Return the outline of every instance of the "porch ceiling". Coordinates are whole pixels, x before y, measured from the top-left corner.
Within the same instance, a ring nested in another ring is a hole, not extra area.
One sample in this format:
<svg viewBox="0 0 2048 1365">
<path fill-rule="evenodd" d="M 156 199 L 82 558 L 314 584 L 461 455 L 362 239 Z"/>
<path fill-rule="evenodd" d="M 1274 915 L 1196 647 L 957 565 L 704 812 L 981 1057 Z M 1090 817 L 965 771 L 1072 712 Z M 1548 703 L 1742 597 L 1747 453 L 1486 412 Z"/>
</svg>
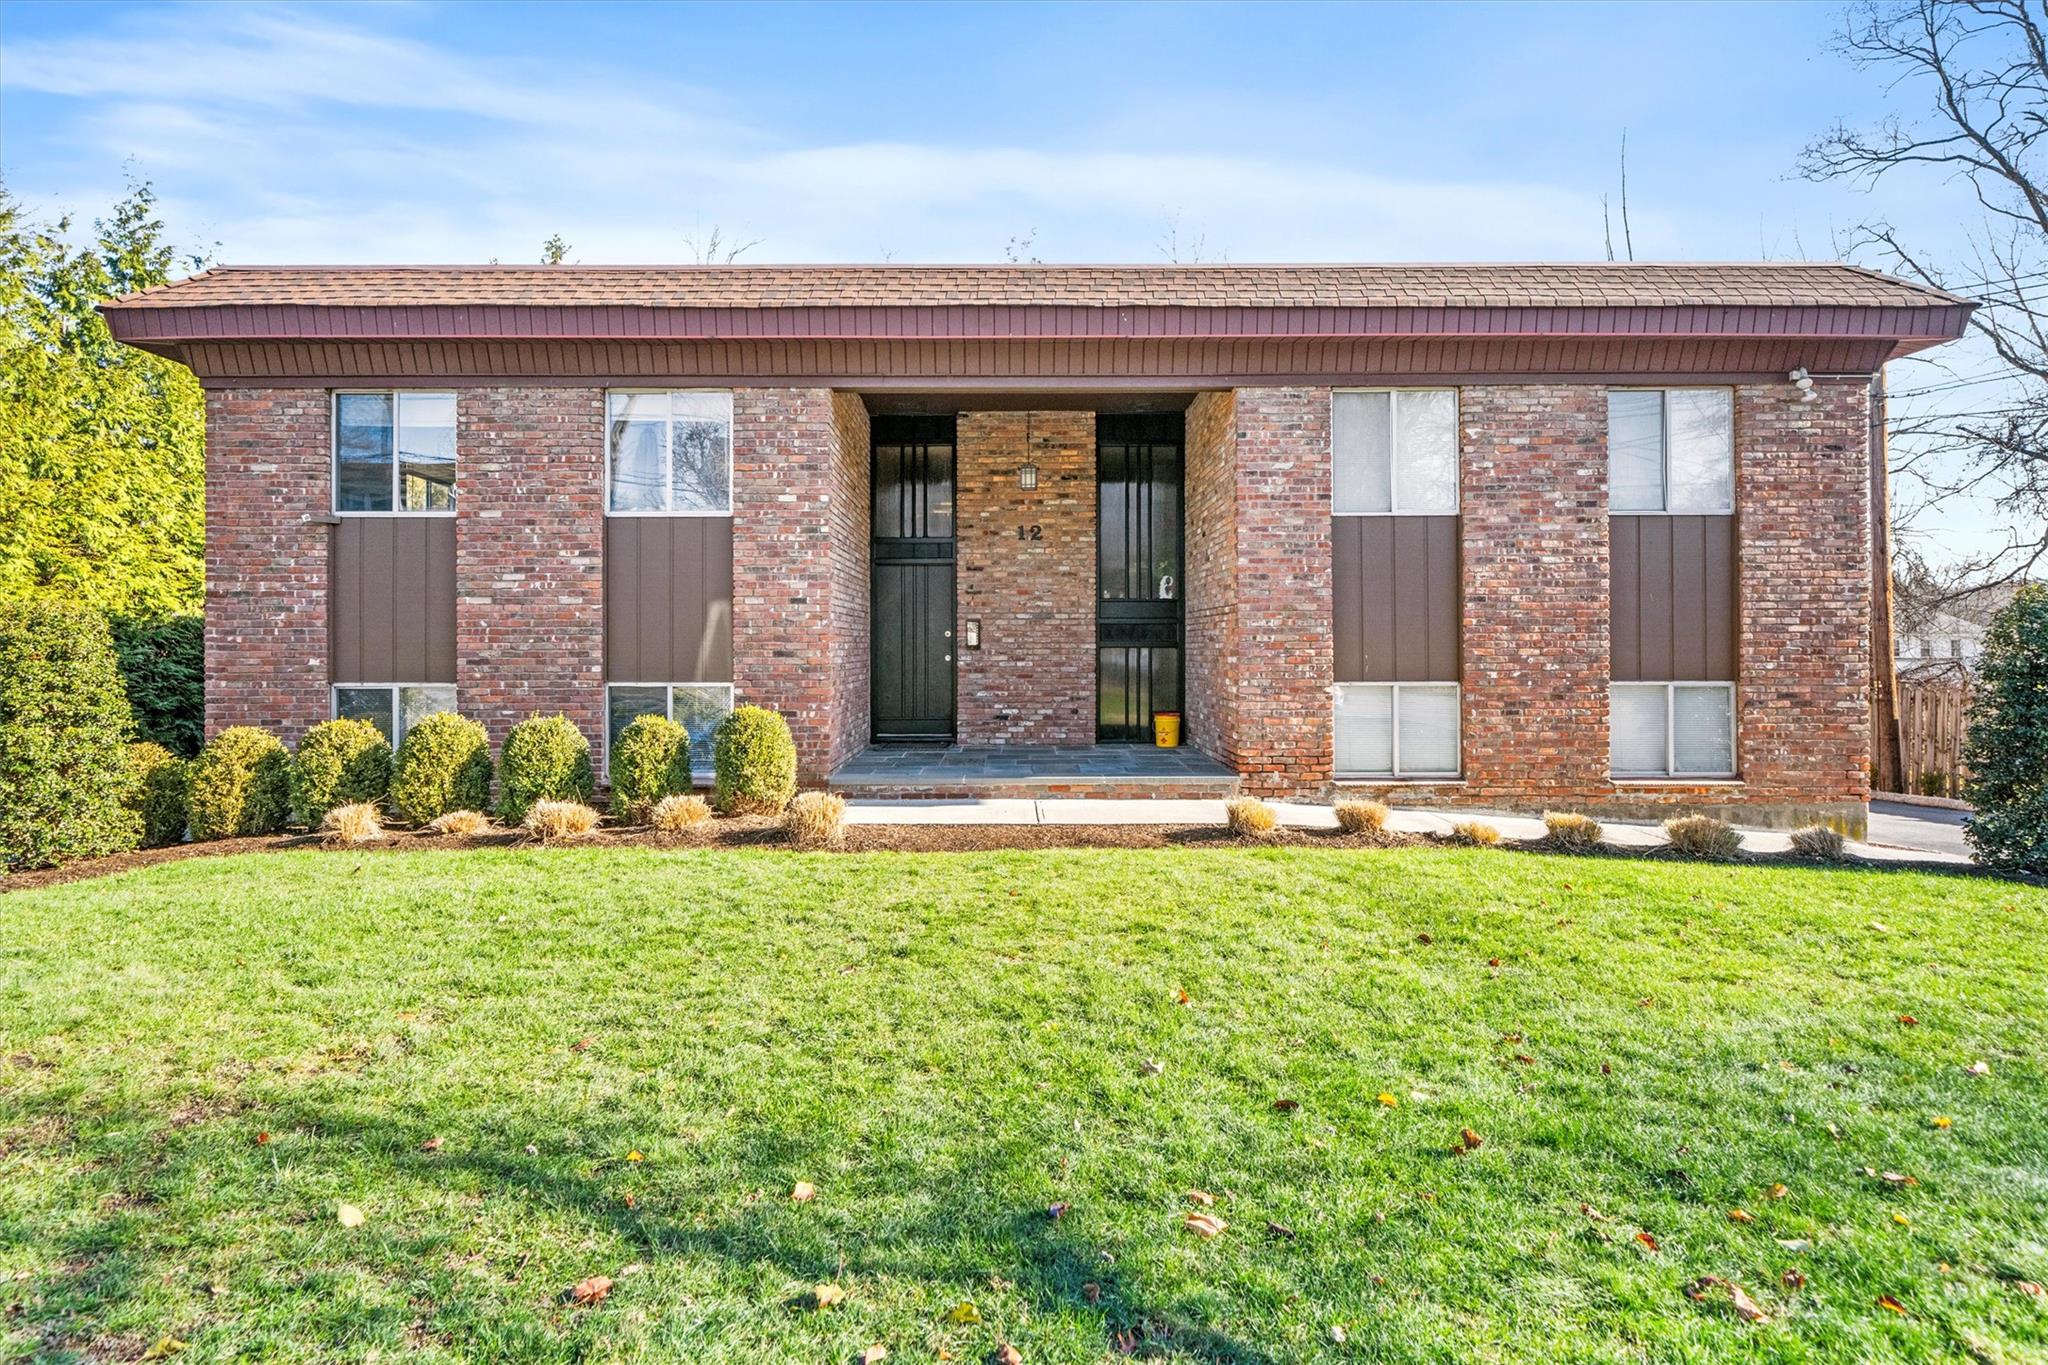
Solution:
<svg viewBox="0 0 2048 1365">
<path fill-rule="evenodd" d="M 968 412 L 1011 411 L 1091 411 L 1101 413 L 1155 413 L 1184 412 L 1196 395 L 1191 390 L 1074 390 L 1042 389 L 984 390 L 953 389 L 932 391 L 862 390 L 860 394 L 872 415 L 941 415 Z"/>
</svg>

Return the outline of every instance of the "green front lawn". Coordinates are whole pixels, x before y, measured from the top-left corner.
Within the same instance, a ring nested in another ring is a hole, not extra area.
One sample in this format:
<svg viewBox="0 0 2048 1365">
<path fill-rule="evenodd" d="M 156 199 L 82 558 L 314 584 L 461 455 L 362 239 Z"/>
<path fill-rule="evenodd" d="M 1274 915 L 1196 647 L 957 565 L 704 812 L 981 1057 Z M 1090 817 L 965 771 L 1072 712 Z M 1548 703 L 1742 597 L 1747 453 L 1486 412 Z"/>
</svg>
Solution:
<svg viewBox="0 0 2048 1365">
<path fill-rule="evenodd" d="M 2048 1349 L 2048 1305 L 2022 1282 L 2048 1282 L 2048 892 L 1986 880 L 1885 872 L 1713 867 L 1456 850 L 1332 851 L 1212 849 L 935 855 L 545 850 L 208 858 L 0 898 L 0 1343 L 23 1357 L 129 1358 L 185 1342 L 179 1361 L 236 1356 L 850 1361 L 879 1343 L 894 1361 L 983 1361 L 1007 1341 L 1030 1363 L 1139 1356 L 1191 1360 L 2039 1360 Z M 1702 1275 L 1737 1282 L 1770 1320 L 1741 1322 L 1724 1288 L 1685 1292 Z M 564 1292 L 594 1274 L 616 1281 L 602 1302 L 578 1307 Z M 1228 1222 L 1212 1240 L 1183 1227 L 1195 1210 Z M 838 1307 L 814 1307 L 817 1284 L 845 1290 Z"/>
</svg>

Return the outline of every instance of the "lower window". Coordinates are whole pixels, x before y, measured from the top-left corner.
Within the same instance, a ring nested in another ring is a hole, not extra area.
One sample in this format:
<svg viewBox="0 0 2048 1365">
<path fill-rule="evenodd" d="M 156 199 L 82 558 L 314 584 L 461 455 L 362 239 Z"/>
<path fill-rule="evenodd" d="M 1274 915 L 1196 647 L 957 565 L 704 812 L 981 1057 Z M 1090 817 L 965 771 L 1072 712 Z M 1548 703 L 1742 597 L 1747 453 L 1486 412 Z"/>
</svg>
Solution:
<svg viewBox="0 0 2048 1365">
<path fill-rule="evenodd" d="M 452 685 L 430 684 L 346 684 L 333 687 L 333 717 L 365 720 L 376 726 L 393 746 L 401 743 L 407 730 L 425 716 L 441 712 L 454 712 L 456 708 L 456 688 Z"/>
<path fill-rule="evenodd" d="M 684 727 L 690 737 L 692 776 L 708 780 L 713 770 L 712 738 L 716 727 L 733 708 L 733 686 L 728 683 L 661 684 L 657 683 L 615 683 L 607 686 L 607 756 L 628 724 L 641 716 L 663 716 Z"/>
<path fill-rule="evenodd" d="M 1618 683 L 1611 686 L 1610 737 L 1612 774 L 1618 777 L 1695 777 L 1729 778 L 1735 776 L 1734 684 L 1722 682 Z"/>
<path fill-rule="evenodd" d="M 1335 703 L 1335 768 L 1337 777 L 1455 777 L 1460 771 L 1460 690 L 1457 684 L 1428 683 L 1337 684 Z"/>
</svg>

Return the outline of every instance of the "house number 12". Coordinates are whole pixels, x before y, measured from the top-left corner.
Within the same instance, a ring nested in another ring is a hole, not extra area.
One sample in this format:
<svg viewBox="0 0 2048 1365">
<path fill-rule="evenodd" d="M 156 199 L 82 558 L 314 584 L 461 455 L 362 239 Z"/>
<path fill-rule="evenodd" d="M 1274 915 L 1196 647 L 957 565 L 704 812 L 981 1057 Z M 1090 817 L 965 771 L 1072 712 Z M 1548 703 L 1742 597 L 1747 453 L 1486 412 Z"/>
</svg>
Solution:
<svg viewBox="0 0 2048 1365">
<path fill-rule="evenodd" d="M 1042 529 L 1040 524 L 1033 523 L 1028 525 L 1018 525 L 1017 534 L 1019 540 L 1038 541 L 1043 539 Z"/>
</svg>

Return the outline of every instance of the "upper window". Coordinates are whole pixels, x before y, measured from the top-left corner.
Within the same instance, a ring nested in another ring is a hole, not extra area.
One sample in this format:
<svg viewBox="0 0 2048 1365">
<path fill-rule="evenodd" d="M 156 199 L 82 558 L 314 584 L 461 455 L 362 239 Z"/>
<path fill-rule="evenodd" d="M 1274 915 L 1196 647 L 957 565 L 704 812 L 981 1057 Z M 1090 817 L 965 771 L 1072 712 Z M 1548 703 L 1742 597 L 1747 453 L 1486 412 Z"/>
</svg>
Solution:
<svg viewBox="0 0 2048 1365">
<path fill-rule="evenodd" d="M 1332 508 L 1333 514 L 1455 514 L 1459 506 L 1459 452 L 1457 392 L 1453 389 L 1338 391 L 1333 395 L 1332 432 L 1333 471 Z"/>
<path fill-rule="evenodd" d="M 1610 511 L 1623 513 L 1732 514 L 1734 493 L 1732 392 L 1724 387 L 1657 390 L 1610 390 L 1608 397 L 1609 425 Z"/>
<path fill-rule="evenodd" d="M 732 457 L 732 399 L 729 391 L 614 391 L 608 394 L 607 427 L 608 510 L 614 514 L 728 515 L 731 511 Z"/>
<path fill-rule="evenodd" d="M 337 513 L 452 513 L 455 509 L 456 440 L 456 398 L 452 392 L 341 392 L 334 395 L 334 503 Z"/>
</svg>

